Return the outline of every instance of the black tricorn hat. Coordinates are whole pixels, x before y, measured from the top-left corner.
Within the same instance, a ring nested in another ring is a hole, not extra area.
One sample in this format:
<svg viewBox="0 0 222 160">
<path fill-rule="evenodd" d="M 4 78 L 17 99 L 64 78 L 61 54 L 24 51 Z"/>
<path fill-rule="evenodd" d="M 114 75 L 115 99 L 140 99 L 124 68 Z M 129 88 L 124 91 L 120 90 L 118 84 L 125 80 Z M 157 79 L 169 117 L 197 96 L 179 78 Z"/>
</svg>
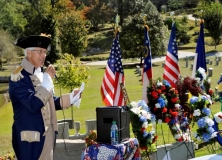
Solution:
<svg viewBox="0 0 222 160">
<path fill-rule="evenodd" d="M 51 44 L 51 38 L 48 36 L 44 34 L 40 34 L 42 35 L 33 35 L 24 37 L 17 39 L 17 42 L 16 40 L 15 45 L 25 49 L 25 48 L 34 47 L 38 47 L 43 48 L 49 50 L 50 50 Z"/>
</svg>

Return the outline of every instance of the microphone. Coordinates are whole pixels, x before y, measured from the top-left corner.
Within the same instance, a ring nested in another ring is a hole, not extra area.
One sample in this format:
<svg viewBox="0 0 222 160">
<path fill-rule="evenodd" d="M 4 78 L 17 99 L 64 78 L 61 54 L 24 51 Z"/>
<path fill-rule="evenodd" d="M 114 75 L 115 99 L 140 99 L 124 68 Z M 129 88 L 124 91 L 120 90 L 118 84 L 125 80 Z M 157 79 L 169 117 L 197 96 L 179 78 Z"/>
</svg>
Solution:
<svg viewBox="0 0 222 160">
<path fill-rule="evenodd" d="M 44 64 L 47 68 L 51 63 L 49 61 L 45 61 Z M 56 75 L 54 75 L 55 79 L 58 81 L 59 81 Z"/>
</svg>

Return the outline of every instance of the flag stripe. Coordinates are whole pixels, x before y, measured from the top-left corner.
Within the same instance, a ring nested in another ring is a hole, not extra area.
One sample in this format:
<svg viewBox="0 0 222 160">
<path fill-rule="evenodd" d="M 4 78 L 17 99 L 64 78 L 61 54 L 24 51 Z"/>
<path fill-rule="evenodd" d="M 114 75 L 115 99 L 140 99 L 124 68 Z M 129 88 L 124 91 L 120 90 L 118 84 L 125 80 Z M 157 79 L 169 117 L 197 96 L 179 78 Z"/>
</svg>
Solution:
<svg viewBox="0 0 222 160">
<path fill-rule="evenodd" d="M 171 68 L 167 66 L 165 66 L 165 70 L 164 74 L 167 78 L 168 76 L 170 80 L 171 79 L 172 82 L 176 82 L 178 80 L 174 77 L 177 77 L 178 74 L 174 73 L 176 72 L 173 72 L 172 68 Z"/>
<path fill-rule="evenodd" d="M 179 77 L 180 73 L 180 71 L 178 63 L 178 55 L 176 37 L 176 32 L 175 23 L 173 23 L 172 26 L 170 38 L 168 46 L 167 54 L 166 57 L 166 61 L 164 67 L 163 79 L 167 80 L 171 85 L 173 87 L 175 87 L 175 84 Z"/>
</svg>

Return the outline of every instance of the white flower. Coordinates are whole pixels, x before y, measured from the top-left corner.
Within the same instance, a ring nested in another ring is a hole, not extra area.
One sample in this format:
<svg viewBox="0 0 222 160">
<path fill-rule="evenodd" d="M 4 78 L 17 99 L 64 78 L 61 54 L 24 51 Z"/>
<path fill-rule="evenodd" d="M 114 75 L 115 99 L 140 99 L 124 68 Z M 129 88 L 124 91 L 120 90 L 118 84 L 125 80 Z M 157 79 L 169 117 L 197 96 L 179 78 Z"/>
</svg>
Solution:
<svg viewBox="0 0 222 160">
<path fill-rule="evenodd" d="M 178 111 L 180 108 L 180 104 L 175 104 L 175 107 Z"/>
<path fill-rule="evenodd" d="M 144 122 L 142 125 L 143 128 L 147 128 L 148 124 L 148 122 Z"/>
<path fill-rule="evenodd" d="M 133 108 L 134 108 L 138 107 L 138 103 L 135 101 L 133 101 L 129 104 L 131 104 Z"/>
<path fill-rule="evenodd" d="M 222 121 L 222 112 L 217 112 L 219 113 L 214 114 L 214 118 L 217 123 L 221 123 Z"/>
<path fill-rule="evenodd" d="M 193 78 L 197 81 L 198 84 L 200 82 L 200 78 L 196 77 L 197 78 Z"/>
<path fill-rule="evenodd" d="M 200 110 L 198 109 L 196 110 L 194 110 L 193 116 L 200 116 L 201 114 Z"/>
<path fill-rule="evenodd" d="M 212 105 L 212 103 L 211 96 L 207 94 L 205 95 L 210 104 Z"/>
<path fill-rule="evenodd" d="M 162 86 L 162 82 L 158 82 L 160 81 L 158 79 L 157 84 L 158 88 L 160 86 Z"/>
<path fill-rule="evenodd" d="M 175 134 L 174 137 L 176 139 L 180 139 L 181 137 L 181 135 L 179 134 Z"/>
<path fill-rule="evenodd" d="M 211 79 L 209 77 L 207 81 L 209 84 L 211 83 Z"/>
<path fill-rule="evenodd" d="M 149 112 L 146 117 L 147 119 L 151 120 L 151 114 Z"/>
<path fill-rule="evenodd" d="M 160 119 L 158 119 L 158 124 L 162 124 L 162 120 Z"/>
<path fill-rule="evenodd" d="M 201 68 L 200 66 L 198 70 L 199 72 L 202 76 L 205 81 L 206 77 L 205 69 Z"/>
<path fill-rule="evenodd" d="M 214 125 L 214 121 L 210 118 L 207 116 L 205 118 L 204 116 L 205 121 L 208 125 L 208 126 L 212 127 Z"/>
<path fill-rule="evenodd" d="M 177 128 L 174 124 L 172 127 L 173 130 L 177 130 Z"/>
<path fill-rule="evenodd" d="M 214 132 L 211 136 L 211 138 L 217 137 L 217 133 L 219 132 Z"/>
<path fill-rule="evenodd" d="M 147 117 L 148 112 L 144 110 L 140 110 L 140 114 L 145 117 Z"/>
<path fill-rule="evenodd" d="M 156 103 L 155 106 L 157 108 L 161 108 L 160 104 L 158 103 Z"/>
<path fill-rule="evenodd" d="M 138 108 L 131 108 L 130 110 L 137 115 L 140 116 L 140 110 L 141 112 L 140 108 L 136 107 Z"/>
</svg>

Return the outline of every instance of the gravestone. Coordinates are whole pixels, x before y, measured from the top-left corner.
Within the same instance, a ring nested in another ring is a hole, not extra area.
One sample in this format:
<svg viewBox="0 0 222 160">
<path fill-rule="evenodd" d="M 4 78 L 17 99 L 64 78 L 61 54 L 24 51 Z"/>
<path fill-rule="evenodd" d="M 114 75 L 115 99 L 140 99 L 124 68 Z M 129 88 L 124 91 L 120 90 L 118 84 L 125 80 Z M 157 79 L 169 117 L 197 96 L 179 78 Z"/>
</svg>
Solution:
<svg viewBox="0 0 222 160">
<path fill-rule="evenodd" d="M 217 60 L 216 59 L 215 66 L 218 66 L 219 65 L 219 61 Z"/>
<path fill-rule="evenodd" d="M 189 60 L 187 55 L 186 57 L 186 66 L 184 67 L 188 68 L 188 60 Z"/>
<path fill-rule="evenodd" d="M 69 124 L 69 129 L 73 129 L 74 128 L 73 124 L 74 120 L 70 119 L 64 119 L 66 120 L 62 119 L 60 120 L 58 120 L 57 123 L 68 122 Z"/>
<path fill-rule="evenodd" d="M 62 123 L 57 123 L 58 127 L 58 133 L 56 137 L 58 139 L 69 139 L 69 123 L 67 122 L 60 122 Z"/>
<path fill-rule="evenodd" d="M 193 63 L 191 63 L 190 65 L 190 69 L 192 72 L 193 68 Z"/>
<path fill-rule="evenodd" d="M 212 65 L 212 60 L 210 60 L 209 65 Z"/>
<path fill-rule="evenodd" d="M 210 59 L 208 57 L 206 60 L 206 64 L 209 64 Z"/>
<path fill-rule="evenodd" d="M 213 69 L 215 68 L 208 68 L 208 75 L 210 78 L 213 74 Z"/>
<path fill-rule="evenodd" d="M 194 148 L 194 143 L 192 142 L 175 142 L 177 143 L 169 144 L 168 144 L 157 146 L 157 152 L 152 153 L 149 155 L 149 159 L 152 160 L 186 160 L 190 158 L 194 158 L 195 156 Z M 168 150 L 170 152 L 167 154 Z"/>
<path fill-rule="evenodd" d="M 79 140 L 81 139 L 76 140 L 66 139 L 56 139 L 56 142 L 53 154 L 53 160 L 79 160 L 81 159 L 82 151 L 86 148 L 86 144 L 84 140 Z"/>
</svg>

